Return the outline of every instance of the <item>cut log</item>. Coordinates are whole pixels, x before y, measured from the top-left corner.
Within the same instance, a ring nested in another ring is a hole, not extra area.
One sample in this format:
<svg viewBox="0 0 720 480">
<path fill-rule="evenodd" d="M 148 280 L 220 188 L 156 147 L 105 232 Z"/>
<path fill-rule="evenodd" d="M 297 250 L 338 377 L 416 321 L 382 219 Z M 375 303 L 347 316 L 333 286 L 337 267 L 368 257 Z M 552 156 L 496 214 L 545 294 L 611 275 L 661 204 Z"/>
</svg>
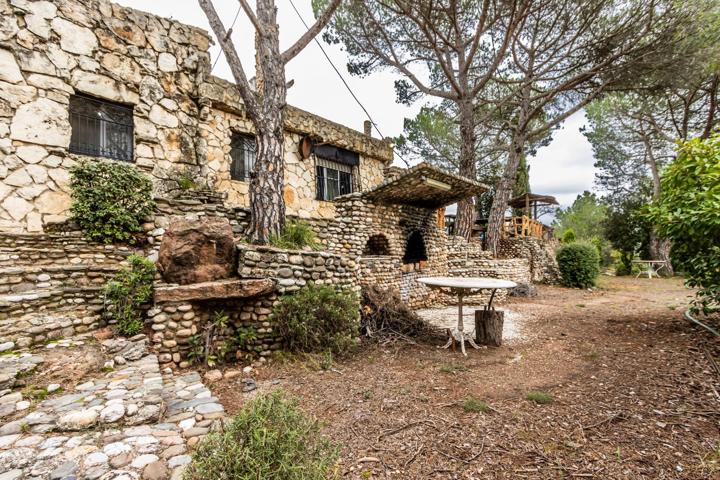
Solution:
<svg viewBox="0 0 720 480">
<path fill-rule="evenodd" d="M 491 310 L 475 310 L 476 343 L 480 345 L 486 345 L 499 347 L 502 343 L 502 335 L 504 320 L 504 312 Z"/>
</svg>

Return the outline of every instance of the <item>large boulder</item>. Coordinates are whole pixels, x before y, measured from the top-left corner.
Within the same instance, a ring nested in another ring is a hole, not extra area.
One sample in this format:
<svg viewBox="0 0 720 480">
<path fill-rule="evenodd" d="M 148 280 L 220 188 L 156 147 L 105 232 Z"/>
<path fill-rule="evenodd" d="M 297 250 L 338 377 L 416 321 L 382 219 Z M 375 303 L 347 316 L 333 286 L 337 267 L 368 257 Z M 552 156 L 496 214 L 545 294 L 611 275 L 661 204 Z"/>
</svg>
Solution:
<svg viewBox="0 0 720 480">
<path fill-rule="evenodd" d="M 235 247 L 232 229 L 227 219 L 222 217 L 205 217 L 200 220 L 191 221 L 183 219 L 173 221 L 165 233 L 160 247 L 158 263 L 160 271 L 166 282 L 185 285 L 194 283 L 205 282 L 227 278 L 233 274 L 235 265 Z"/>
</svg>

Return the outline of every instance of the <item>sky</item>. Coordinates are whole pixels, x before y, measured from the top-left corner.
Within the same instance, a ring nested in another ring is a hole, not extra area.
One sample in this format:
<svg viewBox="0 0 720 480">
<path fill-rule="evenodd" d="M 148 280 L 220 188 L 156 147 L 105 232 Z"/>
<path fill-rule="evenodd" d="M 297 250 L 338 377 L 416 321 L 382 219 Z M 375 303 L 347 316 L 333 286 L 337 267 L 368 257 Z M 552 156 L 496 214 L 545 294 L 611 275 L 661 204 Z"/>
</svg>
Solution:
<svg viewBox="0 0 720 480">
<path fill-rule="evenodd" d="M 563 206 L 570 205 L 577 195 L 592 188 L 594 177 L 593 157 L 591 147 L 579 130 L 586 120 L 581 111 L 569 118 L 561 128 L 555 132 L 551 144 L 540 149 L 535 157 L 529 159 L 531 190 L 535 193 L 554 195 Z M 300 108 L 361 131 L 366 115 L 353 99 L 316 43 L 312 42 L 287 65 L 287 80 L 295 80 L 288 92 L 288 102 Z M 378 72 L 363 78 L 351 76 L 346 69 L 347 56 L 338 45 L 326 45 L 318 36 L 321 44 L 354 92 L 369 112 L 383 136 L 392 137 L 402 133 L 404 118 L 414 116 L 422 105 L 421 101 L 410 107 L 395 103 L 394 81 L 400 76 L 390 71 Z M 196 0 L 113 0 L 120 4 L 210 30 L 207 20 Z M 253 29 L 241 10 L 233 28 L 233 39 L 248 77 L 254 76 Z M 306 30 L 288 0 L 277 0 L 281 50 L 286 49 Z M 227 29 L 235 17 L 239 6 L 238 0 L 214 0 L 215 6 Z M 219 47 L 215 45 L 211 47 L 212 61 L 218 60 L 212 73 L 232 81 L 232 76 Z M 305 22 L 310 25 L 314 20 L 309 0 L 293 0 Z M 375 130 L 372 135 L 381 137 Z"/>
</svg>

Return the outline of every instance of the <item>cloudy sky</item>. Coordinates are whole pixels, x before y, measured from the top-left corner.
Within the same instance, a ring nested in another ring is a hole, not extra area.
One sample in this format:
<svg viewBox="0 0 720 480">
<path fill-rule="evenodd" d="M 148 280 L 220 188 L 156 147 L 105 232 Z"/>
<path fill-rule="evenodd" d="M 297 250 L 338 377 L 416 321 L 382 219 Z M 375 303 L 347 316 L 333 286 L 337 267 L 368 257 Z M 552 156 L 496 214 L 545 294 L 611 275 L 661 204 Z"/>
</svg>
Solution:
<svg viewBox="0 0 720 480">
<path fill-rule="evenodd" d="M 531 187 L 534 192 L 555 195 L 563 206 L 572 203 L 577 194 L 592 187 L 594 172 L 591 148 L 579 131 L 584 122 L 584 116 L 580 113 L 568 119 L 560 130 L 556 131 L 552 144 L 539 150 L 536 157 L 530 159 Z M 287 78 L 296 81 L 288 93 L 289 103 L 342 124 L 361 130 L 366 116 L 350 95 L 316 44 L 312 43 L 287 65 Z M 421 104 L 410 107 L 399 105 L 395 102 L 393 83 L 397 76 L 389 71 L 377 73 L 365 78 L 352 77 L 345 71 L 346 57 L 338 46 L 330 46 L 321 41 L 323 47 L 375 121 L 383 136 L 395 136 L 402 133 L 403 118 L 414 116 Z M 209 25 L 196 0 L 114 0 L 118 3 L 173 19 L 209 30 Z M 254 68 L 253 30 L 241 11 L 233 28 L 233 38 L 247 74 L 251 78 Z M 277 0 L 281 48 L 287 47 L 306 30 L 288 0 Z M 227 28 L 235 18 L 239 5 L 237 0 L 214 0 L 214 4 Z M 231 74 L 218 46 L 212 46 L 211 53 L 213 60 L 218 59 L 213 71 L 215 75 L 232 80 Z M 293 0 L 301 15 L 309 25 L 314 19 L 309 0 Z"/>
</svg>

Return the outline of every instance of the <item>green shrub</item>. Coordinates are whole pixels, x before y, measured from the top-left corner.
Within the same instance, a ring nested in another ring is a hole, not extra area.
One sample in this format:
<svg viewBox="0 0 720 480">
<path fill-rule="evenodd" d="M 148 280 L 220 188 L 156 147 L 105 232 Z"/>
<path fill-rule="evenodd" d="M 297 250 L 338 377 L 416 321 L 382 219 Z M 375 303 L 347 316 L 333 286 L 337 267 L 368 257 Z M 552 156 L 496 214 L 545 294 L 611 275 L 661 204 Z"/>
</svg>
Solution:
<svg viewBox="0 0 720 480">
<path fill-rule="evenodd" d="M 597 277 L 600 271 L 600 261 L 598 251 L 596 247 L 592 245 L 584 243 L 572 243 L 561 247 L 557 254 L 558 265 L 561 275 L 561 283 L 565 286 L 575 288 L 588 288 L 594 286 Z"/>
<path fill-rule="evenodd" d="M 287 222 L 281 234 L 279 235 L 271 235 L 269 240 L 271 245 L 279 248 L 299 250 L 308 247 L 314 250 L 320 248 L 315 233 L 306 222 L 292 220 Z"/>
<path fill-rule="evenodd" d="M 484 401 L 477 399 L 473 397 L 467 397 L 463 402 L 462 406 L 464 411 L 470 413 L 487 413 L 490 409 L 489 405 Z"/>
<path fill-rule="evenodd" d="M 561 241 L 563 244 L 567 244 L 572 243 L 576 241 L 576 235 L 573 229 L 570 227 L 563 233 Z"/>
<path fill-rule="evenodd" d="M 109 161 L 84 161 L 71 168 L 71 194 L 73 202 L 71 208 L 72 216 L 89 239 L 105 243 L 124 242 L 134 243 L 135 239 L 134 234 L 141 232 L 142 220 L 153 211 L 152 186 L 150 179 L 141 173 L 133 165 Z"/>
<path fill-rule="evenodd" d="M 658 234 L 672 242 L 671 257 L 675 268 L 684 272 L 688 286 L 699 288 L 692 307 L 693 311 L 709 314 L 720 312 L 720 226 L 720 133 L 708 139 L 693 139 L 680 144 L 677 158 L 663 173 L 661 179 L 662 197 L 650 207 L 648 217 L 657 227 Z"/>
<path fill-rule="evenodd" d="M 142 330 L 143 323 L 141 306 L 152 298 L 153 286 L 153 281 L 156 271 L 154 263 L 150 260 L 142 256 L 134 254 L 128 257 L 129 267 L 124 268 L 110 281 L 105 285 L 105 302 L 106 316 L 115 321 L 117 330 L 121 335 L 130 336 L 137 334 Z"/>
<path fill-rule="evenodd" d="M 287 349 L 294 352 L 318 352 L 330 350 L 336 353 L 342 353 L 352 346 L 359 331 L 359 300 L 354 293 L 336 289 L 330 286 L 316 285 L 311 284 L 293 294 L 283 296 L 273 311 L 271 319 L 277 326 L 278 333 L 282 337 Z"/>
<path fill-rule="evenodd" d="M 281 392 L 277 392 L 259 397 L 243 408 L 225 427 L 222 431 L 209 434 L 200 443 L 184 475 L 184 480 L 220 480 L 224 479 L 243 480 L 271 479 L 278 480 L 318 480 L 337 477 L 336 464 L 339 457 L 339 448 L 322 435 L 319 423 L 299 410 L 295 399 L 286 399 Z"/>
</svg>

